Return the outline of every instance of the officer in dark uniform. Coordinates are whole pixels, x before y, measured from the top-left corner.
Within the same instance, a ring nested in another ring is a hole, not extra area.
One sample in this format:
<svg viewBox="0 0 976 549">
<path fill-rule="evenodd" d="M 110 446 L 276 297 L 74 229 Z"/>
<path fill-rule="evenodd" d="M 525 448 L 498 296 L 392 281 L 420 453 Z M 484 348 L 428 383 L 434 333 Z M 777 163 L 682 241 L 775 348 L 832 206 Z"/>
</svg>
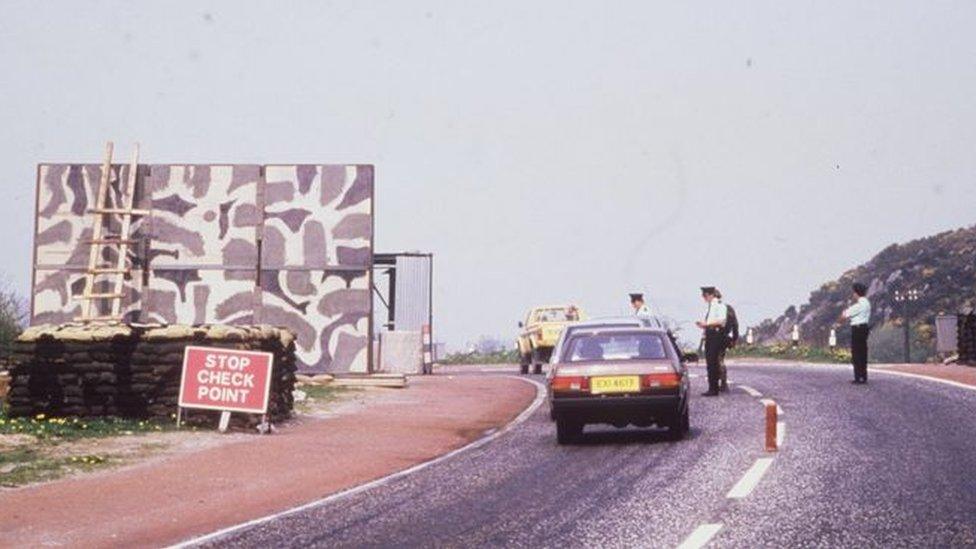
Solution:
<svg viewBox="0 0 976 549">
<path fill-rule="evenodd" d="M 703 321 L 697 321 L 696 325 L 703 330 L 703 336 L 705 344 L 705 351 L 709 389 L 701 396 L 719 396 L 721 354 L 725 349 L 727 342 L 727 334 L 726 327 L 727 311 L 726 307 L 716 296 L 716 288 L 711 286 L 701 287 L 703 300 L 709 305 Z"/>
</svg>

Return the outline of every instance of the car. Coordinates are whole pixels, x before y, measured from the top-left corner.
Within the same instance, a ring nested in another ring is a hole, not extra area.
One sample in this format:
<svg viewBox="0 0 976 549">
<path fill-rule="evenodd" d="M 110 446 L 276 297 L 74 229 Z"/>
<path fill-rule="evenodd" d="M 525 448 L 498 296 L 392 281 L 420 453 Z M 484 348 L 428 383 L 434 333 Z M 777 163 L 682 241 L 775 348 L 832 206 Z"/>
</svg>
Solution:
<svg viewBox="0 0 976 549">
<path fill-rule="evenodd" d="M 618 316 L 600 317 L 579 321 L 565 327 L 554 345 L 549 363 L 558 362 L 561 355 L 560 351 L 567 337 L 576 331 L 590 329 L 620 327 L 646 327 L 665 328 L 664 323 L 656 317 Z"/>
<path fill-rule="evenodd" d="M 599 328 L 628 327 L 643 327 L 658 328 L 666 330 L 668 337 L 675 349 L 675 354 L 683 359 L 690 358 L 697 362 L 697 354 L 686 355 L 682 352 L 675 336 L 662 320 L 655 316 L 648 317 L 626 316 L 617 316 L 613 317 L 600 317 L 578 322 L 568 326 L 563 330 L 554 347 L 551 359 L 548 377 L 556 370 L 551 365 L 558 362 L 561 356 L 561 350 L 567 338 L 571 335 L 581 330 L 591 330 Z M 550 408 L 550 419 L 555 421 L 555 416 Z"/>
<path fill-rule="evenodd" d="M 530 365 L 534 374 L 541 373 L 543 364 L 549 362 L 556 341 L 564 328 L 573 323 L 585 319 L 585 313 L 577 305 L 564 305 L 536 307 L 530 310 L 526 317 L 525 321 L 518 324 L 521 331 L 517 339 L 517 346 L 520 362 L 520 368 L 521 374 L 529 374 Z"/>
<path fill-rule="evenodd" d="M 557 442 L 563 444 L 575 442 L 582 434 L 586 424 L 607 424 L 622 428 L 632 425 L 640 427 L 658 426 L 666 428 L 670 439 L 682 439 L 690 429 L 689 408 L 690 379 L 685 364 L 686 357 L 679 354 L 666 329 L 645 327 L 612 327 L 575 330 L 565 341 L 558 361 L 552 364 L 548 381 L 550 408 L 556 424 Z"/>
</svg>

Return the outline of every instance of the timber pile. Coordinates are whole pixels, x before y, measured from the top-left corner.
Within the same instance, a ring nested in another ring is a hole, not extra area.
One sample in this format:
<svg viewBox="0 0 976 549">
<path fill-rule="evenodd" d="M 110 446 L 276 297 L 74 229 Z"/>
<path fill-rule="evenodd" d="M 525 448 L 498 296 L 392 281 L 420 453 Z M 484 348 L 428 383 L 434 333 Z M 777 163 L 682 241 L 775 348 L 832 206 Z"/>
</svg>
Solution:
<svg viewBox="0 0 976 549">
<path fill-rule="evenodd" d="M 270 352 L 274 358 L 268 413 L 272 420 L 278 421 L 291 416 L 296 367 L 294 337 L 288 330 L 266 326 L 179 325 L 161 326 L 142 326 L 124 325 L 104 326 L 69 324 L 57 326 L 40 326 L 27 329 L 15 342 L 8 405 L 9 416 L 33 416 L 39 413 L 54 417 L 73 416 L 112 416 L 132 418 L 171 418 L 176 414 L 184 350 L 189 345 Z M 220 415 L 217 411 L 192 410 L 187 418 L 192 422 L 211 423 Z M 245 423 L 258 423 L 258 416 L 249 416 Z"/>
</svg>

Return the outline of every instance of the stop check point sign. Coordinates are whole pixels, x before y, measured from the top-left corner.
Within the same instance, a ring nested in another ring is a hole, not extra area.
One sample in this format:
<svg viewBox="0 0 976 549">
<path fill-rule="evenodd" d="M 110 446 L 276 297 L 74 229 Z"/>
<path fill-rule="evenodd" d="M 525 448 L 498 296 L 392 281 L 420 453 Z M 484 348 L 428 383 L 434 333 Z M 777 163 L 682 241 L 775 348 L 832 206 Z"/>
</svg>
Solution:
<svg viewBox="0 0 976 549">
<path fill-rule="evenodd" d="M 273 357 L 272 353 L 189 346 L 185 350 L 179 398 L 179 407 L 196 408 L 262 414 L 267 412 Z"/>
</svg>

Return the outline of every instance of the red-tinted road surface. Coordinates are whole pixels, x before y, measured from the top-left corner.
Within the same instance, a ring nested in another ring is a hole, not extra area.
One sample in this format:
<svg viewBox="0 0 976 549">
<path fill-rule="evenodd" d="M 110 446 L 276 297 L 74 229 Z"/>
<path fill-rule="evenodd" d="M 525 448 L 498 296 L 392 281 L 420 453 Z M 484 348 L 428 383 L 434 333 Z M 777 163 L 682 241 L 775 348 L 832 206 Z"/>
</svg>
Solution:
<svg viewBox="0 0 976 549">
<path fill-rule="evenodd" d="M 58 545 L 91 547 L 165 545 L 294 507 L 429 460 L 481 437 L 485 431 L 507 424 L 532 402 L 537 391 L 530 383 L 507 377 L 437 376 L 410 379 L 410 387 L 349 414 L 283 429 L 274 435 L 249 439 L 124 469 L 49 483 L 0 493 L 0 547 Z"/>
</svg>

